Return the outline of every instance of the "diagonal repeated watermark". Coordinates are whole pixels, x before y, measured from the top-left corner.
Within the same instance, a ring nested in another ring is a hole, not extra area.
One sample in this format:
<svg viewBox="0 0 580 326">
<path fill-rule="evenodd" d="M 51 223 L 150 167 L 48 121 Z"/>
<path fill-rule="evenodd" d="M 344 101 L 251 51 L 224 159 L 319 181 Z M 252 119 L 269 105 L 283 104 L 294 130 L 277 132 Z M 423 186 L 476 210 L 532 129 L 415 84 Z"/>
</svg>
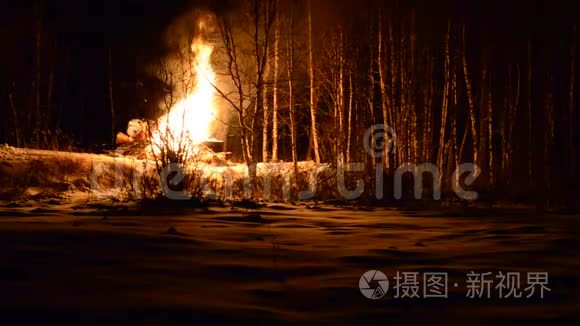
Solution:
<svg viewBox="0 0 580 326">
<path fill-rule="evenodd" d="M 273 189 L 281 188 L 283 200 L 289 201 L 295 198 L 306 200 L 315 198 L 320 188 L 320 177 L 329 172 L 333 174 L 337 192 L 342 199 L 351 200 L 360 198 L 364 193 L 367 186 L 364 178 L 347 178 L 348 173 L 364 174 L 368 165 L 363 162 L 345 162 L 344 156 L 339 154 L 335 165 L 325 164 L 312 165 L 306 172 L 306 189 L 296 189 L 293 181 L 296 177 L 294 169 L 288 168 L 292 163 L 256 163 L 251 166 L 246 166 L 242 173 L 230 167 L 216 167 L 208 164 L 198 167 L 202 171 L 195 176 L 204 194 L 211 198 L 219 198 L 213 181 L 220 180 L 222 198 L 232 199 L 236 180 L 241 180 L 243 187 L 243 197 L 248 198 L 252 195 L 252 190 L 258 181 L 250 179 L 249 170 L 260 171 L 262 187 L 261 197 L 270 201 Z M 387 160 L 389 155 L 395 154 L 397 147 L 397 137 L 394 129 L 383 124 L 376 124 L 366 130 L 363 140 L 364 151 L 375 160 L 374 169 L 374 195 L 377 200 L 384 199 L 385 175 L 383 160 Z M 429 175 L 432 183 L 430 188 L 433 200 L 441 200 L 442 173 L 437 165 L 427 162 L 422 164 L 404 163 L 394 169 L 393 195 L 395 199 L 403 199 L 403 175 L 410 174 L 413 179 L 413 199 L 422 199 L 424 192 L 424 178 Z M 174 200 L 184 200 L 191 199 L 193 195 L 184 190 L 175 190 L 175 185 L 184 181 L 188 173 L 182 164 L 170 164 L 159 169 L 158 175 L 159 189 L 166 198 Z M 481 169 L 475 163 L 464 163 L 457 166 L 451 177 L 451 188 L 458 197 L 465 200 L 477 200 L 478 192 L 465 190 L 460 181 L 466 186 L 472 185 L 481 173 Z M 112 169 L 99 163 L 92 168 L 89 178 L 92 191 L 99 191 L 103 187 L 97 182 L 103 174 L 113 174 L 115 189 L 124 185 L 124 175 L 119 166 L 120 162 L 115 159 L 115 165 Z M 145 173 L 134 171 L 131 182 L 131 188 L 140 196 L 140 182 Z M 348 188 L 347 183 L 355 186 Z M 273 185 L 275 179 L 279 184 Z M 332 190 L 325 187 L 325 191 Z"/>
</svg>

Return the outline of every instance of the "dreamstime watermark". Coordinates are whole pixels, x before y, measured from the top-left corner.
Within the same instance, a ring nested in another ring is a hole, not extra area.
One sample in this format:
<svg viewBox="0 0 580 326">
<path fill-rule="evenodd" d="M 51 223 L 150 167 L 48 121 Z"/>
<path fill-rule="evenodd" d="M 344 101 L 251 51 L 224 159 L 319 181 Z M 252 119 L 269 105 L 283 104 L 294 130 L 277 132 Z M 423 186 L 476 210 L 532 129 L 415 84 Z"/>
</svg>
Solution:
<svg viewBox="0 0 580 326">
<path fill-rule="evenodd" d="M 465 288 L 465 299 L 528 299 L 537 298 L 544 299 L 548 292 L 552 291 L 549 285 L 549 274 L 545 272 L 526 272 L 524 277 L 521 272 L 505 272 L 501 271 L 491 272 L 470 271 L 464 275 L 465 279 L 464 286 L 458 282 L 451 283 L 452 288 Z M 447 272 L 433 272 L 397 271 L 392 278 L 393 282 L 390 299 L 410 299 L 449 298 L 449 278 Z M 386 274 L 378 270 L 369 270 L 362 275 L 359 280 L 359 288 L 364 297 L 374 300 L 387 296 L 389 289 L 389 279 Z"/>
<path fill-rule="evenodd" d="M 198 185 L 206 196 L 218 198 L 217 189 L 212 188 L 217 182 L 221 188 L 221 194 L 227 198 L 232 198 L 235 180 L 242 181 L 244 197 L 249 197 L 252 192 L 252 182 L 258 182 L 250 177 L 250 170 L 255 171 L 254 175 L 260 177 L 263 186 L 261 193 L 265 200 L 271 199 L 274 179 L 282 183 L 281 188 L 282 198 L 287 201 L 293 198 L 292 189 L 294 189 L 292 182 L 293 170 L 290 163 L 256 163 L 241 170 L 237 167 L 217 167 L 210 165 L 201 165 L 198 172 Z M 299 190 L 296 196 L 300 200 L 313 199 L 317 193 L 321 175 L 333 174 L 337 192 L 343 199 L 350 200 L 358 199 L 364 194 L 367 184 L 363 178 L 354 179 L 346 177 L 348 173 L 364 173 L 367 164 L 359 162 L 345 162 L 344 157 L 339 154 L 335 167 L 328 164 L 314 165 L 309 171 L 305 171 L 307 175 L 307 189 Z M 368 128 L 364 135 L 363 146 L 365 153 L 371 156 L 375 162 L 374 167 L 374 195 L 377 200 L 384 199 L 385 180 L 385 169 L 382 160 L 395 153 L 397 145 L 397 137 L 393 128 L 382 124 L 377 124 Z M 415 199 L 422 199 L 424 191 L 424 176 L 429 175 L 432 181 L 431 187 L 433 200 L 441 200 L 442 174 L 438 167 L 431 163 L 412 164 L 404 163 L 394 170 L 393 194 L 395 199 L 401 199 L 403 195 L 403 175 L 412 174 L 413 184 L 413 195 Z M 102 191 L 103 186 L 98 182 L 105 174 L 109 179 L 114 178 L 114 188 L 119 190 L 129 184 L 136 197 L 140 196 L 144 172 L 135 169 L 129 178 L 123 172 L 120 161 L 116 161 L 113 168 L 102 162 L 93 166 L 89 179 L 92 190 Z M 187 200 L 192 198 L 191 194 L 184 190 L 176 190 L 176 186 L 186 179 L 187 173 L 181 164 L 169 164 L 159 170 L 159 187 L 166 198 L 174 200 Z M 459 198 L 466 200 L 474 200 L 478 198 L 478 192 L 465 190 L 462 183 L 466 186 L 472 185 L 481 173 L 481 169 L 474 163 L 465 163 L 458 165 L 452 174 L 450 183 L 453 191 Z M 355 184 L 353 190 L 346 186 L 349 180 Z"/>
</svg>

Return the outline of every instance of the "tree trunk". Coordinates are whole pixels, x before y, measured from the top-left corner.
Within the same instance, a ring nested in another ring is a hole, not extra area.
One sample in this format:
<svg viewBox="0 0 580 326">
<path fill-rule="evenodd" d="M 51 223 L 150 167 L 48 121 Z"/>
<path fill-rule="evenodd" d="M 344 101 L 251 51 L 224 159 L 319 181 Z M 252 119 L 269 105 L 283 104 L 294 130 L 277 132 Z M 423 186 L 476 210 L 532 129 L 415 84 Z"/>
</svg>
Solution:
<svg viewBox="0 0 580 326">
<path fill-rule="evenodd" d="M 269 112 L 267 98 L 267 89 L 265 86 L 262 96 L 263 119 L 262 132 L 262 158 L 263 162 L 268 162 L 268 138 L 269 116 Z M 268 80 L 269 70 L 269 64 L 266 64 L 265 75 L 265 80 Z"/>
<path fill-rule="evenodd" d="M 244 117 L 245 115 L 244 110 L 240 110 L 242 111 L 238 111 L 238 118 L 240 122 L 240 139 L 242 147 L 242 153 L 244 162 L 248 165 L 249 165 L 253 162 L 248 139 L 247 134 L 247 128 L 244 121 Z"/>
<path fill-rule="evenodd" d="M 482 56 L 482 66 L 481 71 L 479 111 L 479 123 L 475 125 L 479 128 L 478 141 L 474 143 L 474 147 L 477 143 L 478 148 L 476 149 L 478 153 L 477 160 L 474 154 L 474 163 L 481 167 L 485 174 L 484 179 L 487 178 L 487 186 L 489 186 L 489 172 L 487 169 L 487 165 L 489 153 L 487 152 L 488 148 L 487 126 L 485 120 L 487 117 L 487 113 L 488 103 L 490 99 L 489 97 L 488 84 L 488 69 L 487 67 L 488 63 L 487 54 L 484 49 Z"/>
<path fill-rule="evenodd" d="M 534 139 L 533 135 L 532 114 L 532 79 L 531 46 L 531 40 L 528 43 L 528 65 L 527 88 L 527 103 L 528 113 L 527 111 L 528 119 L 528 182 L 531 187 L 535 186 L 534 185 L 534 178 L 533 171 L 534 173 L 533 157 L 534 159 L 533 148 Z"/>
<path fill-rule="evenodd" d="M 426 80 L 430 81 L 429 82 L 429 87 L 424 88 L 425 93 L 424 98 L 424 106 L 425 111 L 423 120 L 425 125 L 423 136 L 423 146 L 424 152 L 423 154 L 424 162 L 428 163 L 432 163 L 433 137 L 433 122 L 432 105 L 434 89 L 434 82 L 433 75 L 434 69 L 433 58 L 427 54 L 428 58 L 428 67 L 427 71 L 428 75 Z"/>
<path fill-rule="evenodd" d="M 298 159 L 297 150 L 297 139 L 295 110 L 294 95 L 293 85 L 294 53 L 294 17 L 292 12 L 291 23 L 291 29 L 289 38 L 287 41 L 287 69 L 288 85 L 289 107 L 291 139 L 291 144 L 292 160 L 294 164 L 295 173 L 297 170 L 297 163 Z"/>
<path fill-rule="evenodd" d="M 374 102 L 375 94 L 375 77 L 374 64 L 375 60 L 373 60 L 374 56 L 373 50 L 374 48 L 371 31 L 369 31 L 369 54 L 371 59 L 369 63 L 368 74 L 369 82 L 367 98 L 367 103 L 369 111 L 371 123 L 373 127 L 376 123 Z M 372 171 L 376 171 L 377 164 L 376 159 L 375 150 L 375 137 L 371 137 L 370 149 L 374 149 L 369 153 L 371 157 L 371 165 Z M 376 186 L 376 172 L 370 174 L 370 179 Z M 382 197 L 378 192 L 376 197 Z M 382 194 L 383 188 L 378 191 Z"/>
<path fill-rule="evenodd" d="M 465 81 L 468 100 L 471 132 L 473 140 L 473 163 L 478 164 L 478 138 L 476 117 L 475 100 L 473 93 L 472 86 L 469 74 L 467 59 L 466 50 L 466 37 L 465 26 L 463 26 L 462 36 L 463 44 L 462 59 L 463 57 L 463 69 Z M 486 72 L 482 71 L 482 75 Z"/>
<path fill-rule="evenodd" d="M 569 138 L 570 168 L 569 175 L 573 180 L 575 176 L 575 171 L 576 165 L 575 165 L 577 145 L 575 139 L 575 88 L 576 66 L 576 25 L 573 28 L 571 55 L 570 72 L 569 104 Z"/>
<path fill-rule="evenodd" d="M 47 114 L 46 115 L 46 119 L 44 119 L 44 123 L 43 130 L 51 130 L 51 120 L 54 116 L 52 110 L 52 104 L 54 88 L 55 74 L 56 59 L 53 59 L 50 65 L 49 69 L 48 82 L 46 110 Z"/>
<path fill-rule="evenodd" d="M 347 118 L 347 130 L 346 151 L 346 162 L 350 164 L 350 150 L 352 127 L 352 122 L 353 100 L 353 89 L 352 76 L 353 75 L 349 74 L 349 100 Z"/>
<path fill-rule="evenodd" d="M 544 142 L 544 150 L 543 159 L 544 165 L 543 169 L 544 183 L 544 195 L 547 196 L 546 200 L 553 196 L 552 191 L 552 163 L 551 150 L 553 146 L 552 142 L 554 138 L 555 127 L 554 118 L 554 112 L 553 83 L 553 76 L 548 71 L 545 82 L 546 83 L 545 88 L 546 90 L 544 102 L 545 117 Z"/>
<path fill-rule="evenodd" d="M 42 120 L 41 101 L 41 58 L 42 24 L 41 11 L 40 4 L 37 0 L 35 3 L 35 73 L 36 75 L 34 83 L 35 97 L 35 103 L 34 130 L 36 141 L 36 147 L 40 146 L 40 132 Z"/>
<path fill-rule="evenodd" d="M 273 74 L 272 97 L 272 159 L 274 162 L 278 161 L 278 87 L 279 53 L 279 40 L 280 36 L 279 27 L 279 16 L 277 11 L 276 13 L 275 21 L 274 44 L 274 61 Z"/>
<path fill-rule="evenodd" d="M 487 129 L 488 137 L 488 160 L 489 180 L 490 190 L 492 190 L 495 181 L 494 178 L 494 171 L 493 140 L 493 107 L 491 85 L 491 77 L 488 88 L 488 131 Z"/>
<path fill-rule="evenodd" d="M 315 160 L 318 164 L 321 162 L 319 150 L 319 144 L 317 126 L 317 108 L 315 102 L 316 96 L 314 80 L 314 64 L 313 59 L 312 36 L 312 21 L 311 4 L 310 0 L 308 2 L 308 41 L 309 63 L 309 68 L 308 66 L 309 74 L 310 98 L 311 128 L 311 132 L 312 142 L 314 152 Z"/>
<path fill-rule="evenodd" d="M 109 80 L 108 84 L 109 102 L 111 118 L 111 140 L 113 145 L 115 144 L 116 134 L 115 129 L 115 124 L 116 118 L 114 102 L 113 85 L 113 80 L 112 71 L 113 73 L 112 64 L 112 53 L 110 47 L 108 50 L 108 74 Z"/>
<path fill-rule="evenodd" d="M 344 68 L 345 64 L 344 59 L 344 38 L 342 30 L 339 33 L 339 56 L 338 60 L 339 64 L 339 75 L 337 88 L 338 94 L 338 105 L 337 115 L 339 135 L 338 140 L 338 154 L 343 155 L 344 153 L 344 110 L 345 106 L 344 85 Z"/>
<path fill-rule="evenodd" d="M 377 50 L 377 66 L 379 74 L 379 82 L 381 97 L 381 105 L 383 116 L 383 123 L 385 128 L 391 124 L 392 120 L 389 115 L 389 111 L 391 107 L 390 99 L 387 94 L 386 85 L 386 76 L 385 67 L 383 61 L 383 47 L 382 14 L 379 14 L 379 22 L 377 40 L 378 49 Z M 388 142 L 385 142 L 385 145 L 383 157 L 383 161 L 385 169 L 390 170 L 389 146 Z"/>
<path fill-rule="evenodd" d="M 448 25 L 448 29 L 445 38 L 445 43 L 444 50 L 445 54 L 444 67 L 444 87 L 442 97 L 442 108 L 440 129 L 439 138 L 439 144 L 437 161 L 437 165 L 439 169 L 444 169 L 444 164 L 446 145 L 446 130 L 447 122 L 448 100 L 449 89 L 450 69 L 450 63 L 449 42 L 450 36 L 451 24 L 449 21 Z M 439 175 L 443 178 L 443 172 Z"/>
<path fill-rule="evenodd" d="M 18 117 L 18 113 L 15 106 L 13 96 L 13 92 L 12 87 L 8 94 L 9 104 L 13 118 L 14 132 L 15 132 L 16 142 L 17 147 L 22 147 L 23 145 L 21 137 L 22 137 L 20 129 L 20 122 Z"/>
</svg>

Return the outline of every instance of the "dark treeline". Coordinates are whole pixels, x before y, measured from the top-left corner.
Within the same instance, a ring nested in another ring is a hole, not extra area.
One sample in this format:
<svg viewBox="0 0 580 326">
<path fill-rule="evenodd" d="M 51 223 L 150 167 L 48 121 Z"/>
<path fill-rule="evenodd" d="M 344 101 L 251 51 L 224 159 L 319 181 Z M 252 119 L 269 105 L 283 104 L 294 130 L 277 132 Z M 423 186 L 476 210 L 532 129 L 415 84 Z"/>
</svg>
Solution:
<svg viewBox="0 0 580 326">
<path fill-rule="evenodd" d="M 449 191 L 453 187 L 452 173 L 461 163 L 474 163 L 482 170 L 475 186 L 484 193 L 515 199 L 566 200 L 573 199 L 578 178 L 575 168 L 577 136 L 576 129 L 577 22 L 573 5 L 566 3 L 506 3 L 495 1 L 460 3 L 362 2 L 355 8 L 347 2 L 325 1 L 247 1 L 217 20 L 223 39 L 236 39 L 236 29 L 246 29 L 240 35 L 253 35 L 250 42 L 227 44 L 225 51 L 232 62 L 248 62 L 239 53 L 248 53 L 262 60 L 251 48 L 269 48 L 266 66 L 271 68 L 260 73 L 259 64 L 250 72 L 253 89 L 246 91 L 248 107 L 238 107 L 244 157 L 247 163 L 271 159 L 297 160 L 308 159 L 336 164 L 341 161 L 366 163 L 367 176 L 371 180 L 377 164 L 383 164 L 386 176 L 392 177 L 397 169 L 406 164 L 433 163 L 438 167 L 444 190 Z M 395 149 L 379 157 L 369 155 L 363 148 L 365 132 L 376 123 L 389 126 L 396 137 L 386 137 Z M 267 29 L 271 11 L 277 11 L 271 30 Z M 239 72 L 225 69 L 224 76 L 240 76 Z"/>
<path fill-rule="evenodd" d="M 246 87 L 236 94 L 243 101 L 226 101 L 238 126 L 243 160 L 247 162 L 309 159 L 336 164 L 339 160 L 365 163 L 370 172 L 380 163 L 390 177 L 401 164 L 433 163 L 440 168 L 444 189 L 451 188 L 451 174 L 460 163 L 474 162 L 482 169 L 476 185 L 480 190 L 515 199 L 572 199 L 578 184 L 577 157 L 577 47 L 578 43 L 576 5 L 570 1 L 348 1 L 247 1 L 204 2 L 202 6 L 216 12 L 216 30 L 223 41 L 216 51 L 216 70 L 234 85 L 237 79 Z M 162 34 L 173 18 L 200 4 L 188 3 L 169 5 L 134 1 L 88 2 L 69 9 L 69 5 L 38 1 L 13 9 L 13 15 L 4 20 L 1 89 L 2 141 L 21 146 L 42 146 L 42 132 L 60 130 L 78 140 L 86 147 L 111 140 L 111 135 L 135 116 L 154 116 L 164 85 L 147 73 L 147 66 L 165 53 Z M 367 154 L 363 149 L 365 132 L 376 123 L 390 126 L 396 135 L 396 148 L 382 159 Z M 227 61 L 243 63 L 244 71 L 235 75 Z"/>
<path fill-rule="evenodd" d="M 87 149 L 99 144 L 111 144 L 112 127 L 124 129 L 128 120 L 138 115 L 154 112 L 163 84 L 147 73 L 148 65 L 166 52 L 163 46 L 164 31 L 174 18 L 187 8 L 186 1 L 176 1 L 174 6 L 155 5 L 146 1 L 59 1 L 26 0 L 3 2 L 0 12 L 3 49 L 0 54 L 1 65 L 0 84 L 0 105 L 3 118 L 0 127 L 0 139 L 11 144 L 23 146 L 43 146 L 54 137 L 48 135 L 59 131 L 75 142 L 75 147 Z M 115 114 L 115 121 L 111 121 L 110 94 L 110 81 L 112 85 Z"/>
</svg>

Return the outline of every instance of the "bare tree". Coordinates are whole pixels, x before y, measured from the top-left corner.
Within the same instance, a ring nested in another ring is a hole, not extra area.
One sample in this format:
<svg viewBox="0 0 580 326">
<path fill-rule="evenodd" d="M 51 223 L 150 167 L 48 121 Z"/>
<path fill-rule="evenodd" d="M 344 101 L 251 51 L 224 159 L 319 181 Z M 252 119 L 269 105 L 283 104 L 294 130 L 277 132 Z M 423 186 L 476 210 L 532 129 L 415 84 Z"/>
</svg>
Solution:
<svg viewBox="0 0 580 326">
<path fill-rule="evenodd" d="M 545 80 L 544 81 L 545 85 L 544 104 L 543 102 L 545 129 L 544 127 L 543 152 L 543 181 L 543 195 L 546 196 L 551 193 L 552 177 L 552 160 L 551 156 L 555 134 L 555 118 L 553 84 L 553 77 L 551 72 L 546 72 Z"/>
<path fill-rule="evenodd" d="M 223 65 L 226 71 L 224 74 L 229 80 L 232 89 L 231 91 L 223 90 L 216 85 L 215 88 L 218 93 L 231 107 L 237 113 L 240 132 L 240 139 L 242 147 L 242 152 L 243 160 L 249 165 L 253 160 L 251 153 L 248 135 L 252 131 L 248 126 L 246 121 L 252 100 L 249 87 L 247 85 L 247 76 L 242 67 L 243 61 L 238 46 L 235 41 L 236 37 L 234 33 L 232 19 L 228 16 L 222 16 L 219 20 L 218 26 L 226 58 Z"/>
<path fill-rule="evenodd" d="M 377 42 L 378 47 L 377 52 L 377 67 L 379 75 L 379 82 L 381 98 L 381 105 L 383 116 L 383 125 L 388 126 L 393 125 L 392 117 L 390 115 L 390 111 L 392 106 L 390 101 L 391 97 L 387 94 L 386 85 L 386 68 L 384 62 L 382 19 L 382 13 L 379 13 L 379 18 Z M 389 154 L 388 152 L 389 146 L 385 146 L 384 150 L 383 161 L 386 169 L 390 169 L 389 158 Z"/>
<path fill-rule="evenodd" d="M 520 99 L 520 83 L 521 77 L 519 64 L 515 66 L 515 77 L 511 64 L 508 70 L 508 74 L 506 90 L 504 115 L 500 125 L 502 140 L 502 147 L 501 168 L 503 172 L 506 184 L 509 184 L 511 180 L 512 156 L 513 152 L 513 135 Z"/>
<path fill-rule="evenodd" d="M 473 162 L 476 163 L 478 162 L 478 140 L 476 111 L 475 104 L 475 100 L 473 92 L 472 85 L 469 73 L 467 58 L 466 41 L 466 37 L 465 26 L 463 26 L 462 34 L 463 48 L 462 54 L 463 62 L 463 69 L 468 100 L 471 132 L 473 144 Z M 486 71 L 482 71 L 482 75 L 484 75 Z"/>
<path fill-rule="evenodd" d="M 9 91 L 8 95 L 9 105 L 11 112 L 13 121 L 13 125 L 16 141 L 16 145 L 19 147 L 23 146 L 22 135 L 20 128 L 20 120 L 18 114 L 18 112 L 15 105 L 13 91 L 14 93 L 14 82 L 12 82 Z"/>
<path fill-rule="evenodd" d="M 286 60 L 287 72 L 288 90 L 290 125 L 291 143 L 292 161 L 294 164 L 295 172 L 297 169 L 297 162 L 298 158 L 297 149 L 297 134 L 294 91 L 293 79 L 294 77 L 294 35 L 295 23 L 294 10 L 292 6 L 290 17 L 290 21 L 289 34 L 286 41 Z"/>
<path fill-rule="evenodd" d="M 252 0 L 254 1 L 243 2 L 241 11 L 237 14 L 224 15 L 218 18 L 218 28 L 222 42 L 221 50 L 225 58 L 218 66 L 223 70 L 217 74 L 226 78 L 229 88 L 214 86 L 218 94 L 237 114 L 241 137 L 244 161 L 251 167 L 256 159 L 257 148 L 254 135 L 258 133 L 258 114 L 262 113 L 263 117 L 267 119 L 265 104 L 267 83 L 267 72 L 272 36 L 277 9 L 277 1 L 271 0 Z"/>
<path fill-rule="evenodd" d="M 575 154 L 577 149 L 577 145 L 575 139 L 575 89 L 576 67 L 576 48 L 577 44 L 576 39 L 576 26 L 574 26 L 572 34 L 572 44 L 570 56 L 571 57 L 570 68 L 569 100 L 569 137 L 570 169 L 569 174 L 572 179 L 575 175 L 575 163 L 576 159 Z"/>
<path fill-rule="evenodd" d="M 533 149 L 534 135 L 533 137 L 532 112 L 532 66 L 531 43 L 531 39 L 528 43 L 527 54 L 527 105 L 528 113 L 527 111 L 528 121 L 528 145 L 528 161 L 528 179 L 530 185 L 534 185 L 534 171 L 533 160 L 534 156 Z"/>
<path fill-rule="evenodd" d="M 493 106 L 492 89 L 491 85 L 492 81 L 491 77 L 488 87 L 488 101 L 487 120 L 488 150 L 487 148 L 488 154 L 488 170 L 489 184 L 491 188 L 490 191 L 493 188 L 495 180 L 494 169 L 494 162 L 493 131 Z M 519 84 L 518 86 L 518 93 L 519 91 Z M 519 92 L 518 95 L 519 98 Z"/>
<path fill-rule="evenodd" d="M 109 76 L 108 84 L 108 88 L 109 102 L 111 118 L 111 134 L 112 144 L 115 144 L 116 133 L 115 122 L 116 121 L 115 110 L 113 91 L 113 82 L 112 71 L 113 73 L 112 64 L 112 57 L 111 48 L 108 48 L 108 78 Z"/>
<path fill-rule="evenodd" d="M 264 75 L 265 81 L 265 88 L 262 94 L 262 106 L 263 110 L 262 129 L 262 162 L 268 162 L 268 137 L 269 119 L 268 96 L 268 89 L 267 85 L 269 84 L 269 63 L 266 63 L 265 76 Z"/>
<path fill-rule="evenodd" d="M 256 109 L 256 113 L 267 110 L 264 106 L 265 102 L 266 80 L 268 65 L 270 45 L 272 38 L 272 32 L 277 10 L 277 5 L 276 1 L 270 0 L 254 0 L 253 5 L 254 17 L 254 40 L 256 67 Z M 265 112 L 263 117 L 268 118 Z M 265 136 L 264 141 L 268 142 Z M 265 156 L 267 160 L 267 152 Z M 263 121 L 264 125 L 267 122 Z"/>
<path fill-rule="evenodd" d="M 35 92 L 35 99 L 34 132 L 36 136 L 36 146 L 40 147 L 40 134 L 42 118 L 41 103 L 41 72 L 42 40 L 43 29 L 41 13 L 41 5 L 39 1 L 35 1 L 34 7 L 35 25 L 35 59 L 34 63 L 35 71 L 35 78 L 33 83 Z"/>
<path fill-rule="evenodd" d="M 279 14 L 277 9 L 276 11 L 274 33 L 274 46 L 273 53 L 274 57 L 273 70 L 272 97 L 272 159 L 274 162 L 278 161 L 278 90 L 279 59 L 279 51 L 280 29 Z"/>
<path fill-rule="evenodd" d="M 352 78 L 352 74 L 349 72 L 348 80 L 348 84 L 349 94 L 348 98 L 347 117 L 347 121 L 346 126 L 347 130 L 346 143 L 346 150 L 345 148 L 346 156 L 346 163 L 350 162 L 350 148 L 351 142 L 352 126 L 353 104 L 354 94 Z"/>
<path fill-rule="evenodd" d="M 321 162 L 319 150 L 319 144 L 317 126 L 317 108 L 315 102 L 316 96 L 316 92 L 314 72 L 313 48 L 312 41 L 312 19 L 311 4 L 311 0 L 308 0 L 308 44 L 309 64 L 308 68 L 309 72 L 310 96 L 311 129 L 312 145 L 313 143 L 315 160 L 318 164 Z"/>
<path fill-rule="evenodd" d="M 444 54 L 444 82 L 442 98 L 441 122 L 440 126 L 439 139 L 439 144 L 437 161 L 437 165 L 440 169 L 444 167 L 444 162 L 446 146 L 446 130 L 447 124 L 448 104 L 448 100 L 450 80 L 450 58 L 449 47 L 451 27 L 451 23 L 449 21 L 447 32 L 445 37 Z"/>
<path fill-rule="evenodd" d="M 428 87 L 423 87 L 423 100 L 424 109 L 423 120 L 423 135 L 422 146 L 424 151 L 423 156 L 425 162 L 432 162 L 433 134 L 433 119 L 432 106 L 435 83 L 433 76 L 434 71 L 434 67 L 433 58 L 427 54 L 425 57 L 427 58 L 426 79 L 429 83 Z"/>
</svg>

